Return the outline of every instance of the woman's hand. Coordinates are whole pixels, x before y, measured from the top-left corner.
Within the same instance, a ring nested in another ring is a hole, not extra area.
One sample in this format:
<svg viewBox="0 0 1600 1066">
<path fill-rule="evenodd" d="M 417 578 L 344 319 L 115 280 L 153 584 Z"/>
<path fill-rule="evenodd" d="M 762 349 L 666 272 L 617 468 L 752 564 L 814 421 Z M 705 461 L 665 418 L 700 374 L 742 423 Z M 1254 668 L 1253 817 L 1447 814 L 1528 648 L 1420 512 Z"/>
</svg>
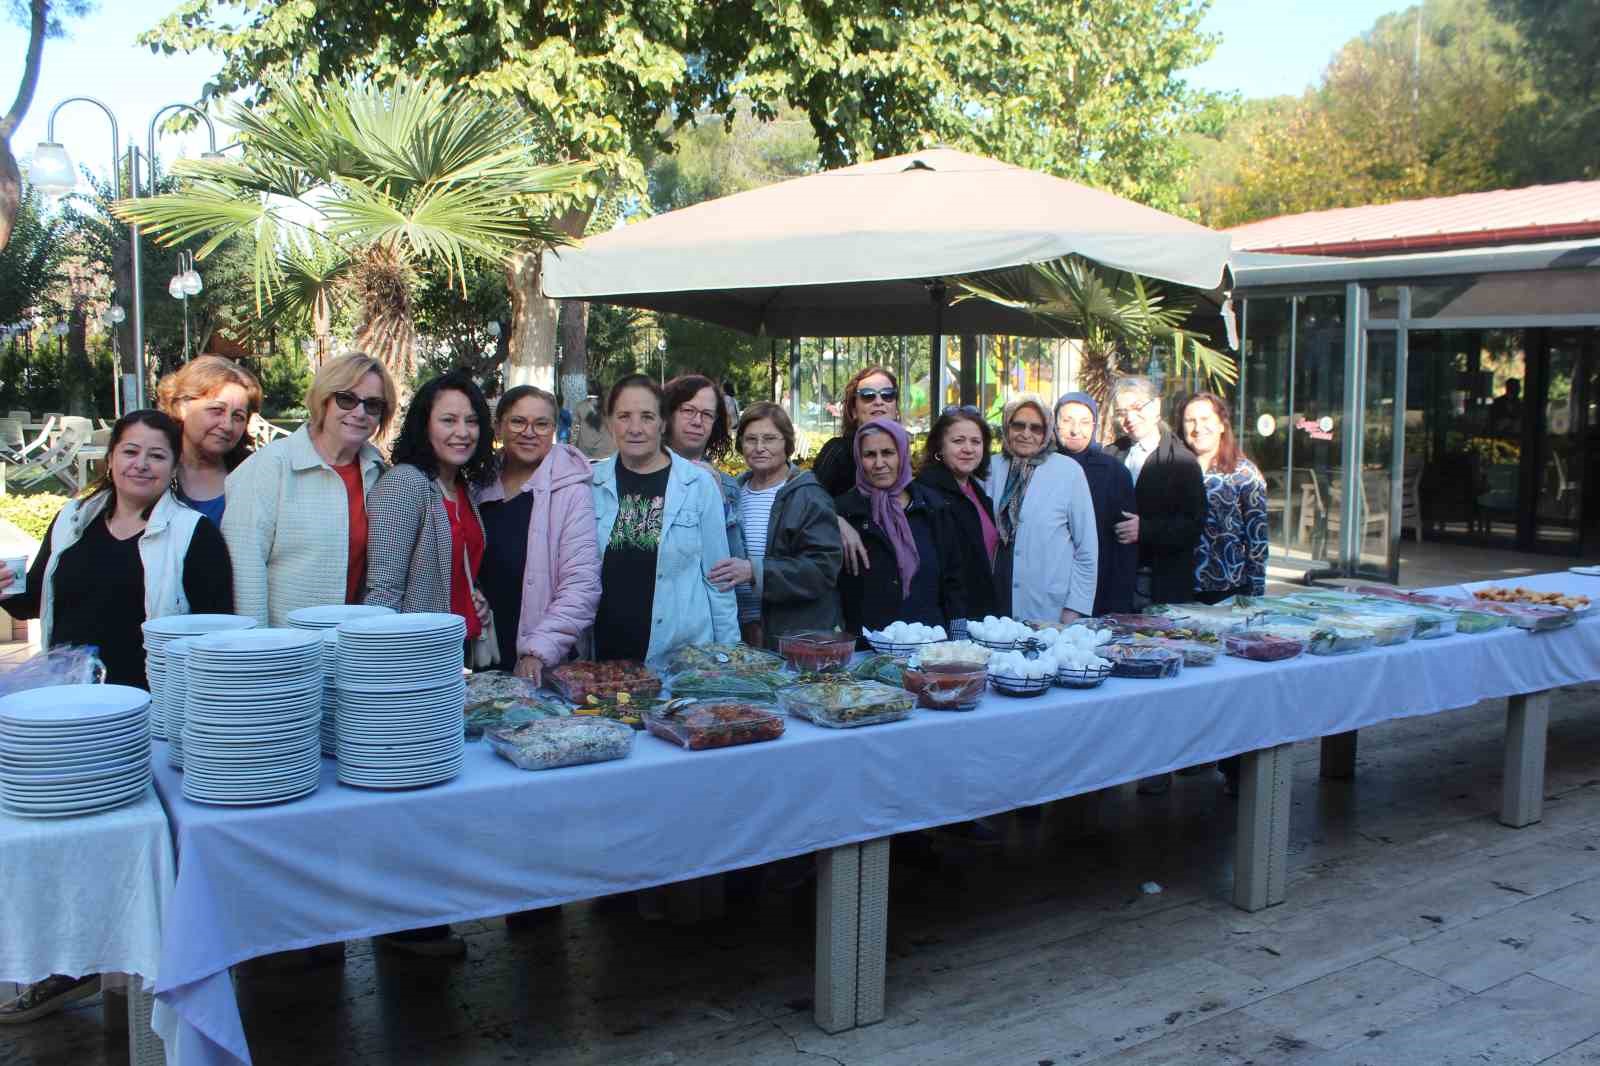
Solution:
<svg viewBox="0 0 1600 1066">
<path fill-rule="evenodd" d="M 856 576 L 870 568 L 867 548 L 855 528 L 845 518 L 837 517 L 844 553 L 844 567 L 849 574 Z"/>
<path fill-rule="evenodd" d="M 5 561 L 0 560 L 0 594 L 5 593 L 11 586 L 19 581 L 22 575 L 12 569 Z"/>
<path fill-rule="evenodd" d="M 491 616 L 491 611 L 488 601 L 481 593 L 474 589 L 472 593 L 473 607 L 480 627 L 486 627 L 490 624 Z"/>
<path fill-rule="evenodd" d="M 1137 542 L 1139 538 L 1139 515 L 1126 511 L 1122 511 L 1125 520 L 1115 524 L 1114 530 L 1119 543 L 1126 544 L 1132 544 Z"/>
<path fill-rule="evenodd" d="M 538 685 L 542 683 L 542 676 L 543 662 L 537 655 L 521 655 L 517 660 L 513 672 L 516 677 L 527 679 Z"/>
<path fill-rule="evenodd" d="M 753 580 L 753 564 L 748 560 L 729 556 L 714 565 L 707 575 L 712 584 L 721 591 L 728 591 L 739 585 L 750 584 Z"/>
</svg>

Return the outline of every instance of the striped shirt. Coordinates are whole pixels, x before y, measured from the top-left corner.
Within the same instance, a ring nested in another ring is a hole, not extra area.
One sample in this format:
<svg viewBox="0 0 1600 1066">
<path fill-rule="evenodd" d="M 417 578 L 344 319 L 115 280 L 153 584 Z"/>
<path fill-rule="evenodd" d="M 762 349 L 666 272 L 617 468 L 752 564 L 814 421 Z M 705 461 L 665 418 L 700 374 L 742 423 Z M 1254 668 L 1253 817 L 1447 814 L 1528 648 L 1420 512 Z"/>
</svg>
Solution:
<svg viewBox="0 0 1600 1066">
<path fill-rule="evenodd" d="M 753 563 L 764 558 L 771 513 L 775 498 L 784 483 L 780 483 L 768 489 L 755 491 L 746 485 L 741 491 L 739 504 L 740 522 L 744 535 L 746 555 Z M 761 616 L 761 607 L 758 593 L 753 584 L 740 586 L 736 589 L 740 621 L 758 621 Z"/>
</svg>

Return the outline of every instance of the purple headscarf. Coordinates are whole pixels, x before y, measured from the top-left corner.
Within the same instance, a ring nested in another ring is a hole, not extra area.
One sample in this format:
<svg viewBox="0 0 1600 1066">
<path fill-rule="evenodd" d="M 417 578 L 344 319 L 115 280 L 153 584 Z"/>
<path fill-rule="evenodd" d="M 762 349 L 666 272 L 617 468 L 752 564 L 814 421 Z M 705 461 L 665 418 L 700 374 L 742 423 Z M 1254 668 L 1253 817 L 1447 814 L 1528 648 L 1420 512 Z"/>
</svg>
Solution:
<svg viewBox="0 0 1600 1066">
<path fill-rule="evenodd" d="M 909 438 L 904 428 L 897 422 L 887 419 L 874 419 L 863 424 L 856 432 L 853 444 L 856 462 L 855 488 L 869 500 L 871 519 L 885 531 L 895 555 L 901 583 L 903 597 L 909 594 L 913 578 L 920 564 L 920 558 L 900 496 L 912 480 Z M 889 489 L 880 489 L 870 484 L 865 476 L 861 461 L 861 447 L 863 438 L 872 431 L 886 434 L 893 440 L 900 456 L 900 467 L 895 481 Z"/>
</svg>

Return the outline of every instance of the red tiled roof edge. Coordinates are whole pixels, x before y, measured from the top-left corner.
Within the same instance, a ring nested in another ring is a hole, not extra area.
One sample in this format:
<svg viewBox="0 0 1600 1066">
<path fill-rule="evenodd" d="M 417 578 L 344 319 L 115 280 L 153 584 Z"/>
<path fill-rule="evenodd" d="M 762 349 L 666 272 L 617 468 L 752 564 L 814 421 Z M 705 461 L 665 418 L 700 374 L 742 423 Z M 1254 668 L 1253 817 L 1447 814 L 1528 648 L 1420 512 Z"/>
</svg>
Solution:
<svg viewBox="0 0 1600 1066">
<path fill-rule="evenodd" d="M 1565 224 L 1510 227 L 1462 232 L 1322 243 L 1291 243 L 1279 245 L 1258 245 L 1240 246 L 1249 251 L 1283 254 L 1297 254 L 1363 256 L 1404 252 L 1422 252 L 1461 247 L 1586 238 L 1600 235 L 1600 220 Z"/>
</svg>

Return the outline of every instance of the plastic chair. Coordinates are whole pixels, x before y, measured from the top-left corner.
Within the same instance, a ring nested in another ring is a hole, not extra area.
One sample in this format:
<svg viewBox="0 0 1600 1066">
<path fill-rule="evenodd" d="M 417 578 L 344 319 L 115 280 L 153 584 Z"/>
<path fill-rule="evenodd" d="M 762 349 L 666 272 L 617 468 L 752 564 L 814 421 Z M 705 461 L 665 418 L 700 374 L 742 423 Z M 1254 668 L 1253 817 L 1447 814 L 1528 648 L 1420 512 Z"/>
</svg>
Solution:
<svg viewBox="0 0 1600 1066">
<path fill-rule="evenodd" d="M 64 418 L 60 435 L 37 459 L 20 465 L 17 469 L 8 473 L 8 480 L 23 488 L 34 487 L 53 478 L 68 488 L 70 494 L 75 494 L 83 488 L 78 479 L 76 467 L 78 452 L 88 440 L 92 430 L 90 420 L 83 418 Z"/>
</svg>

